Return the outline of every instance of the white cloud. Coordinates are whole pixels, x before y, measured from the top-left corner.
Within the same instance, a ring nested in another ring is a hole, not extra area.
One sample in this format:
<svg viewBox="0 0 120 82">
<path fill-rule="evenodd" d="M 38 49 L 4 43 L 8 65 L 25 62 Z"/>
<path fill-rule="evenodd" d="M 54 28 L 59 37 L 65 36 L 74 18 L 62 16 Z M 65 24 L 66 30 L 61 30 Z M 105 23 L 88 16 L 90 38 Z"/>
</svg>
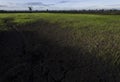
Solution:
<svg viewBox="0 0 120 82">
<path fill-rule="evenodd" d="M 1 0 L 0 3 L 0 9 L 2 9 L 15 10 L 13 9 L 17 10 L 28 9 L 28 6 L 32 6 L 35 10 L 38 9 L 38 10 L 43 9 L 100 9 L 104 8 L 107 9 L 105 8 L 109 9 L 114 8 L 119 9 L 120 7 L 120 1 L 118 0 L 55 0 L 57 1 L 53 0 L 36 0 L 32 1 L 28 0 L 10 0 L 12 1 L 8 0 Z"/>
</svg>

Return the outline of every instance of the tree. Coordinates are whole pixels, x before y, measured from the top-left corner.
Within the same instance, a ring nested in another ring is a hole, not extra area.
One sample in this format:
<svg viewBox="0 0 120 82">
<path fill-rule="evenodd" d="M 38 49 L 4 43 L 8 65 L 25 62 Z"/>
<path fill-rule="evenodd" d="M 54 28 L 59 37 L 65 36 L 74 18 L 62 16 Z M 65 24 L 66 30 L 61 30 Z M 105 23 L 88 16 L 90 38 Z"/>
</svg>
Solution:
<svg viewBox="0 0 120 82">
<path fill-rule="evenodd" d="M 30 12 L 31 10 L 32 12 L 32 7 L 28 7 Z"/>
</svg>

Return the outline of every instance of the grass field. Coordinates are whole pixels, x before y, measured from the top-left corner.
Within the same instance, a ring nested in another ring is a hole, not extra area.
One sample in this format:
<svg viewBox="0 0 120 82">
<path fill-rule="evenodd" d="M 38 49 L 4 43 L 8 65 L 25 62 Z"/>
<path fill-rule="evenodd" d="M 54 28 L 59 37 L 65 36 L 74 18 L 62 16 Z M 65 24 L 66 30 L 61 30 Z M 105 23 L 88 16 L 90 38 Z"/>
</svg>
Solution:
<svg viewBox="0 0 120 82">
<path fill-rule="evenodd" d="M 30 13 L 24 14 L 26 13 L 19 13 L 17 14 L 0 14 L 0 32 L 8 32 L 12 30 L 12 28 L 9 28 L 7 23 L 14 24 L 13 26 L 15 26 L 17 30 L 22 31 L 23 35 L 26 37 L 25 39 L 30 42 L 31 47 L 29 47 L 28 51 L 34 51 L 34 53 L 40 52 L 39 51 L 39 49 L 43 50 L 42 52 L 44 53 L 49 52 L 51 57 L 50 59 L 54 58 L 56 59 L 55 61 L 59 60 L 63 60 L 66 61 L 65 66 L 69 66 L 70 63 L 70 68 L 73 61 L 77 62 L 78 63 L 73 63 L 73 67 L 75 64 L 79 65 L 79 63 L 81 68 L 83 64 L 83 69 L 79 68 L 83 71 L 81 77 L 80 81 L 74 81 L 72 80 L 68 82 L 89 82 L 93 81 L 98 82 L 119 82 L 120 72 L 120 15 L 103 15 L 83 14 L 69 14 L 39 13 Z M 49 45 L 48 51 L 44 50 L 44 48 L 40 48 L 39 44 Z M 86 79 L 86 78 L 90 77 L 91 74 L 93 74 L 92 78 Z M 6 19 L 9 22 L 5 22 Z M 104 74 L 101 74 L 105 72 L 108 72 Z M 31 34 L 26 34 L 29 32 Z M 94 70 L 94 74 L 93 72 L 90 72 Z M 87 68 L 87 72 L 85 69 Z M 88 71 L 88 70 L 92 70 L 91 71 Z"/>
</svg>

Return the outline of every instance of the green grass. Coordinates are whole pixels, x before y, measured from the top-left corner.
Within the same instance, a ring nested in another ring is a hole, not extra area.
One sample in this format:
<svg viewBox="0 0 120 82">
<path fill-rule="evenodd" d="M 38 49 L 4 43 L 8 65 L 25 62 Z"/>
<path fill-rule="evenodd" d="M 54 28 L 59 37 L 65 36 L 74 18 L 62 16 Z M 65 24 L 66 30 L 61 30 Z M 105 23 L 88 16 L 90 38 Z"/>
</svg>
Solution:
<svg viewBox="0 0 120 82">
<path fill-rule="evenodd" d="M 7 30 L 7 28 L 5 28 L 5 24 L 3 24 L 2 19 L 7 18 L 12 18 L 14 19 L 13 22 L 19 25 L 29 24 L 37 21 L 42 20 L 49 22 L 49 24 L 53 24 L 59 25 L 58 29 L 70 29 L 70 31 L 64 31 L 62 36 L 59 31 L 52 30 L 53 33 L 54 35 L 54 37 L 50 39 L 58 40 L 60 45 L 66 46 L 70 46 L 74 47 L 77 46 L 81 48 L 84 53 L 88 53 L 97 57 L 101 58 L 106 62 L 113 65 L 118 66 L 120 65 L 120 16 L 118 15 L 101 15 L 83 14 L 65 14 L 41 13 L 26 13 L 28 14 L 23 13 L 19 13 L 17 14 L 0 14 L 0 31 Z M 67 36 L 64 38 L 62 37 Z M 54 34 L 55 32 L 57 33 L 55 34 Z M 65 34 L 69 33 L 68 34 L 68 35 Z"/>
</svg>

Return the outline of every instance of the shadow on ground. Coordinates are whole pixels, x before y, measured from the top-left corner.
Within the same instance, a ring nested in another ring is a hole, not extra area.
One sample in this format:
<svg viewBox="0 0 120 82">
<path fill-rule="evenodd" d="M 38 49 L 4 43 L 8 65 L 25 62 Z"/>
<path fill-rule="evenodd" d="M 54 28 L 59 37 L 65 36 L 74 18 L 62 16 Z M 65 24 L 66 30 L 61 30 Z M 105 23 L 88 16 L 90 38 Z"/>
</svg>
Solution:
<svg viewBox="0 0 120 82">
<path fill-rule="evenodd" d="M 62 46 L 53 39 L 55 35 L 55 33 L 51 31 L 51 29 L 55 31 L 56 33 L 56 29 L 55 27 L 49 26 L 49 25 L 44 28 L 45 22 L 41 27 L 40 29 L 34 30 L 35 31 L 27 30 L 32 27 L 34 26 L 30 26 L 29 28 L 23 29 L 19 29 L 20 33 L 23 33 L 24 36 L 13 30 L 0 32 L 0 82 L 119 82 L 119 70 L 107 64 L 100 59 L 95 57 L 93 54 L 83 54 L 81 48 L 79 47 L 66 46 Z M 60 37 L 66 30 L 62 31 L 64 30 L 57 29 L 60 33 Z M 49 30 L 45 29 L 51 27 Z"/>
</svg>

